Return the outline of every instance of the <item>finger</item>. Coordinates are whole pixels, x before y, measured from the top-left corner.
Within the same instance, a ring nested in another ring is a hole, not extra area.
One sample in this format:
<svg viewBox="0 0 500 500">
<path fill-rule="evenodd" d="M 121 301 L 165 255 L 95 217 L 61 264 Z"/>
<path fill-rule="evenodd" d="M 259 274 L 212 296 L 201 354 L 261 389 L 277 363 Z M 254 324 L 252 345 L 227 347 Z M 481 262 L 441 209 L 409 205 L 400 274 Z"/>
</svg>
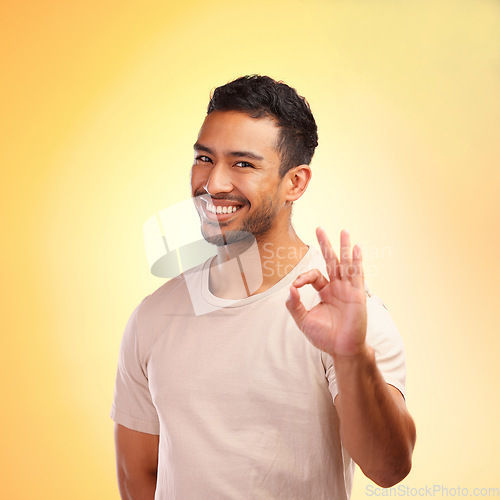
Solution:
<svg viewBox="0 0 500 500">
<path fill-rule="evenodd" d="M 340 264 L 336 254 L 330 242 L 325 230 L 321 227 L 317 227 L 316 232 L 317 238 L 320 245 L 321 250 L 326 263 L 328 276 L 332 282 L 337 279 L 341 279 L 340 268 Z"/>
<path fill-rule="evenodd" d="M 364 289 L 364 275 L 362 259 L 362 253 L 361 248 L 356 244 L 353 249 L 353 263 L 354 273 L 352 277 L 352 283 L 355 287 L 360 289 Z"/>
<path fill-rule="evenodd" d="M 340 263 L 341 279 L 349 279 L 352 273 L 351 268 L 352 260 L 351 256 L 350 235 L 347 230 L 342 230 L 340 236 Z"/>
<path fill-rule="evenodd" d="M 329 282 L 321 272 L 317 269 L 313 269 L 301 274 L 297 277 L 293 283 L 293 287 L 299 288 L 307 284 L 311 284 L 315 289 L 315 290 L 319 291 L 325 287 Z"/>
<path fill-rule="evenodd" d="M 308 312 L 302 303 L 300 299 L 300 295 L 296 287 L 292 285 L 290 288 L 290 294 L 286 302 L 286 306 L 291 315 L 300 329 L 302 329 L 302 325 L 305 317 L 307 316 Z"/>
</svg>

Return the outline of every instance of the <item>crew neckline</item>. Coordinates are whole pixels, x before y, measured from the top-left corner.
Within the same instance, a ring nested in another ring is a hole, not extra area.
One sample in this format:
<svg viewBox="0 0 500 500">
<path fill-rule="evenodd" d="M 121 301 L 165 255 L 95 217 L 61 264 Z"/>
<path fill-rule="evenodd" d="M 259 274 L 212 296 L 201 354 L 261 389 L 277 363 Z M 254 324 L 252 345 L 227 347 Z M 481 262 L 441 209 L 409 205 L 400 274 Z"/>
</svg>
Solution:
<svg viewBox="0 0 500 500">
<path fill-rule="evenodd" d="M 211 264 L 215 256 L 208 260 L 203 264 L 201 280 L 201 295 L 203 300 L 207 303 L 218 308 L 235 307 L 241 307 L 262 299 L 274 293 L 291 284 L 298 275 L 302 272 L 309 262 L 314 256 L 316 252 L 314 247 L 308 245 L 308 250 L 291 271 L 280 279 L 277 283 L 263 292 L 240 299 L 228 299 L 219 297 L 212 294 L 209 289 L 209 273 Z"/>
</svg>

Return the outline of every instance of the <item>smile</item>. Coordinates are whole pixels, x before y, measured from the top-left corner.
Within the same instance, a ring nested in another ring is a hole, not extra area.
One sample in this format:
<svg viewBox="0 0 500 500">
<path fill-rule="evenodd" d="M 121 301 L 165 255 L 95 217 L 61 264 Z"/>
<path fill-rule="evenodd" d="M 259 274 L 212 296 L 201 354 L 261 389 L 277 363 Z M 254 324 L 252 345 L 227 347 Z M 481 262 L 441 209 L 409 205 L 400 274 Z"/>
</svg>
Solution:
<svg viewBox="0 0 500 500">
<path fill-rule="evenodd" d="M 240 206 L 242 205 L 237 206 L 233 205 L 223 206 L 216 206 L 208 202 L 206 202 L 206 210 L 214 214 L 229 214 L 233 213 L 242 207 Z"/>
</svg>

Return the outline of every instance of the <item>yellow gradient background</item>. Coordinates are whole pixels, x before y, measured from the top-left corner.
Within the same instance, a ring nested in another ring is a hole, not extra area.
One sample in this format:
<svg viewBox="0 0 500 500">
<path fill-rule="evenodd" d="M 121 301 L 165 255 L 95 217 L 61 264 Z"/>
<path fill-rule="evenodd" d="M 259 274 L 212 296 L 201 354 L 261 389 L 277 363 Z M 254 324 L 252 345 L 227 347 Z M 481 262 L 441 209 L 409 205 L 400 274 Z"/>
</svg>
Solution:
<svg viewBox="0 0 500 500">
<path fill-rule="evenodd" d="M 415 488 L 437 485 L 449 488 L 500 487 L 499 383 L 499 267 L 500 3 L 493 0 L 323 0 L 189 1 L 182 3 L 151 1 L 17 2 L 7 0 L 0 9 L 0 91 L 2 281 L 1 390 L 1 497 L 7 499 L 118 499 L 110 409 L 120 340 L 127 318 L 139 301 L 164 282 L 148 273 L 141 226 L 153 214 L 188 197 L 192 147 L 203 118 L 211 89 L 243 74 L 262 73 L 286 81 L 308 99 L 319 125 L 320 144 L 312 164 L 313 178 L 307 193 L 296 204 L 293 221 L 300 236 L 315 245 L 314 228 L 323 224 L 337 248 L 339 231 L 346 227 L 366 251 L 367 280 L 373 292 L 383 298 L 404 338 L 408 360 L 407 403 L 417 423 L 418 437 L 413 469 L 403 484 Z M 353 499 L 367 498 L 369 481 L 357 471 Z"/>
</svg>

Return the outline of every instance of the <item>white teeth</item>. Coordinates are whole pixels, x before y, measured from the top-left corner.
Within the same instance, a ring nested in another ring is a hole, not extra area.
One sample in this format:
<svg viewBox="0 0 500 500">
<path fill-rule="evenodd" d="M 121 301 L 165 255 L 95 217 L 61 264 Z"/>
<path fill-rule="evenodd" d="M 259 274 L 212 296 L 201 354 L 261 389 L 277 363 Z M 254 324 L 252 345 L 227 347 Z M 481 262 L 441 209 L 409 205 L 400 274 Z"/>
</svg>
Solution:
<svg viewBox="0 0 500 500">
<path fill-rule="evenodd" d="M 208 211 L 215 214 L 224 214 L 228 213 L 229 214 L 233 213 L 241 207 L 237 206 L 217 206 L 217 207 L 212 204 L 208 202 L 207 202 L 206 206 Z"/>
</svg>

